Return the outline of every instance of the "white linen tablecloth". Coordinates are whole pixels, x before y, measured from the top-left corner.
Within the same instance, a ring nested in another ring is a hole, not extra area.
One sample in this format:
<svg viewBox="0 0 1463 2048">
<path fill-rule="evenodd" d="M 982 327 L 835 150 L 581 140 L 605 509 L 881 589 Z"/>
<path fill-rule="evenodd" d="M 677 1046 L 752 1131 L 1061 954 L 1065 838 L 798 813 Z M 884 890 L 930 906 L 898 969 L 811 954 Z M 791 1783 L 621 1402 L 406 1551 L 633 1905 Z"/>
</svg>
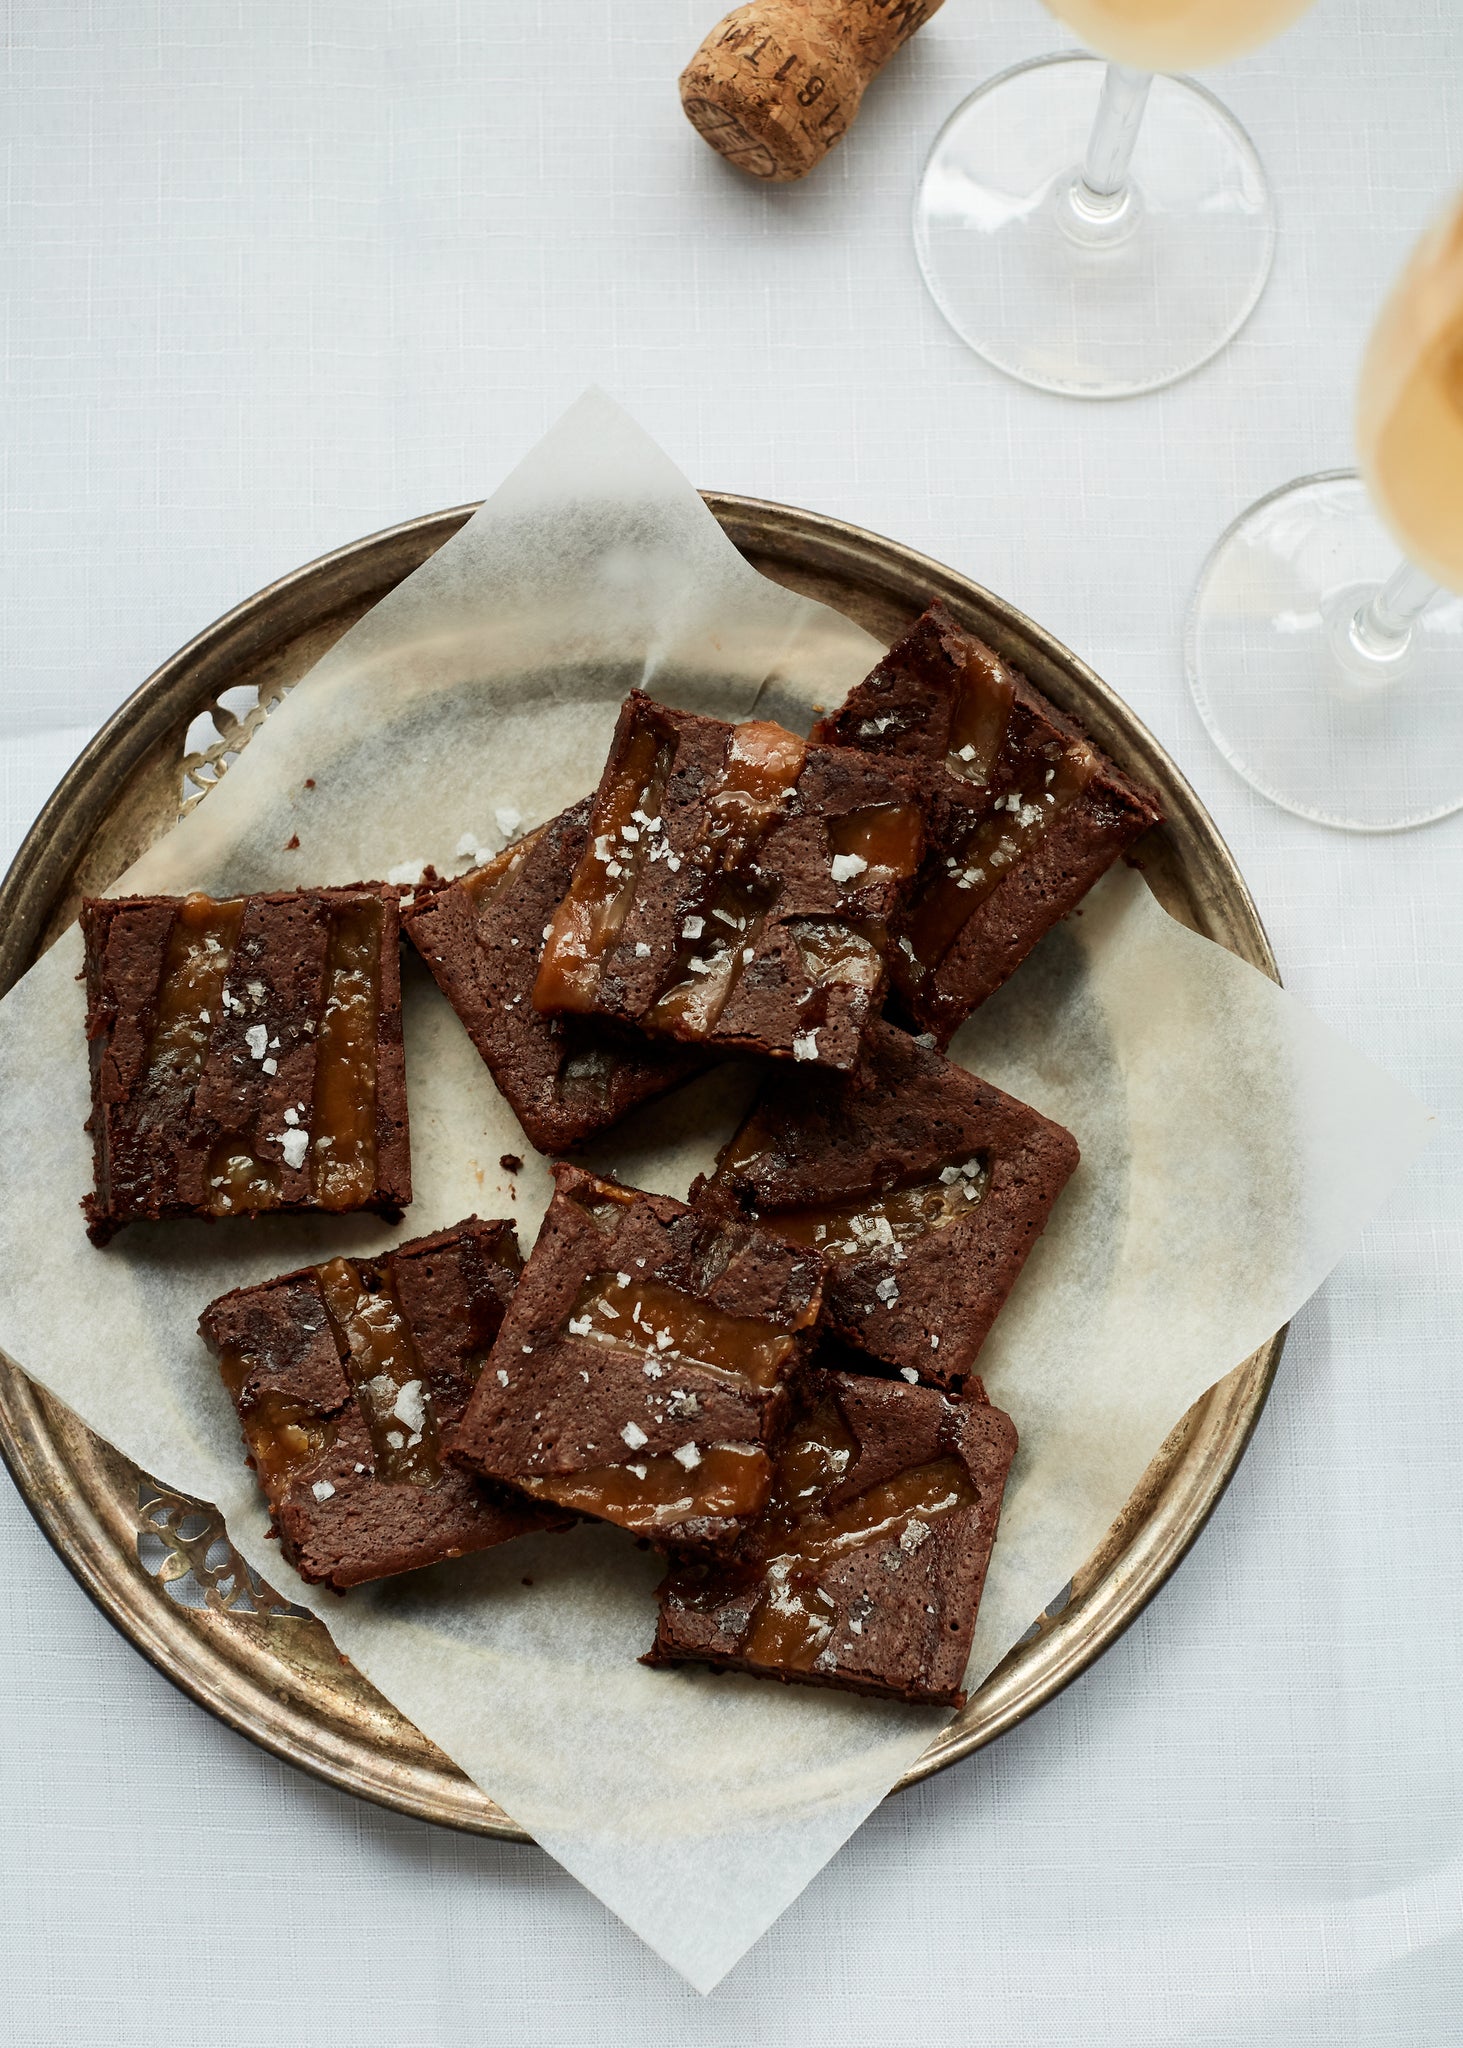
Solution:
<svg viewBox="0 0 1463 2048">
<path fill-rule="evenodd" d="M 389 522 L 483 494 L 587 382 L 604 383 L 701 483 L 805 504 L 900 537 L 1010 596 L 1094 663 L 1166 742 L 1213 809 L 1256 893 L 1290 987 L 1441 1112 L 1440 1136 L 1399 1197 L 1298 1320 L 1255 1444 L 1197 1551 L 1119 1646 L 1053 1705 L 981 1756 L 885 1806 L 708 2001 L 700 1999 L 537 1851 L 467 1840 L 354 1803 L 258 1753 L 171 1690 L 91 1609 L 8 1486 L 0 1485 L 0 2041 L 23 2048 L 191 2042 L 397 2048 L 459 2043 L 981 2048 L 1082 2041 L 1084 2048 L 1456 2048 L 1463 2039 L 1463 1514 L 1463 1173 L 1463 818 L 1391 841 L 1341 837 L 1273 811 L 1233 778 L 1207 743 L 1181 676 L 1182 607 L 1212 538 L 1249 500 L 1295 475 L 1349 462 L 1351 388 L 1369 318 L 1411 240 L 1463 177 L 1463 17 L 1456 0 L 1325 0 L 1284 40 L 1209 79 L 1253 133 L 1278 193 L 1282 239 L 1258 315 L 1221 359 L 1170 392 L 1102 408 L 1012 386 L 963 351 L 922 292 L 907 225 L 919 164 L 940 120 L 983 77 L 1063 41 L 1035 0 L 952 0 L 870 94 L 848 141 L 804 187 L 759 189 L 712 158 L 680 117 L 674 79 L 720 0 L 533 0 L 8 0 L 3 213 L 4 382 L 0 852 L 8 853 L 84 737 L 168 653 L 237 599 L 317 553 Z"/>
</svg>

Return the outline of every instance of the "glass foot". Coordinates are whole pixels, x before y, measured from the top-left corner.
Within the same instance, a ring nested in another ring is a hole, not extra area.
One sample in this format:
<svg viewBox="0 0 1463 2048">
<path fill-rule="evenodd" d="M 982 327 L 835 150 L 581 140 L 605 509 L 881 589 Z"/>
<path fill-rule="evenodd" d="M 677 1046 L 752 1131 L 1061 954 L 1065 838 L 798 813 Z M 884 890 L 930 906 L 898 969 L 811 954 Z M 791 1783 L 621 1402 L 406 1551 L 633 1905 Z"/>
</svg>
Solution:
<svg viewBox="0 0 1463 2048">
<path fill-rule="evenodd" d="M 1231 526 L 1211 553 L 1190 605 L 1185 655 L 1193 698 L 1218 749 L 1242 777 L 1279 807 L 1327 825 L 1360 832 L 1398 832 L 1463 810 L 1463 597 L 1440 591 L 1393 646 L 1369 646 L 1355 629 L 1356 616 L 1399 566 L 1398 546 L 1371 508 L 1364 485 L 1354 472 L 1332 472 L 1301 480 L 1262 499 Z"/>
<path fill-rule="evenodd" d="M 1116 213 L 1094 220 L 1079 203 L 1080 170 L 1107 66 L 1087 56 L 1061 56 L 1028 63 L 994 79 L 965 101 L 944 125 L 931 150 L 915 205 L 915 241 L 926 283 L 946 319 L 971 348 L 1010 376 L 1043 390 L 1095 399 L 1125 396 L 1160 388 L 1195 370 L 1231 340 L 1256 305 L 1270 270 L 1274 241 L 1274 210 L 1258 158 L 1245 132 L 1219 102 L 1191 80 L 1156 76 L 1138 134 L 1128 192 Z"/>
</svg>

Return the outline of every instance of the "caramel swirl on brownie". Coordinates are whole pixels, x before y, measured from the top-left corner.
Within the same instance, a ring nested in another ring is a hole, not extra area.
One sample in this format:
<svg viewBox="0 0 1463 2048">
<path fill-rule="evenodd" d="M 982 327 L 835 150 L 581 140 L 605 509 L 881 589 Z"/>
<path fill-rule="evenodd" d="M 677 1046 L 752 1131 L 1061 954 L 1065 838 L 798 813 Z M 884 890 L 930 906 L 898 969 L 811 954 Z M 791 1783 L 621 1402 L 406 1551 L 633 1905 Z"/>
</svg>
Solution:
<svg viewBox="0 0 1463 2048">
<path fill-rule="evenodd" d="M 411 1197 L 395 896 L 366 886 L 287 892 L 216 901 L 205 896 L 90 899 L 82 907 L 92 1071 L 95 1190 L 85 1203 L 89 1234 L 99 1244 L 131 1220 L 287 1211 L 369 1209 L 394 1220 Z"/>
<path fill-rule="evenodd" d="M 237 1409 L 249 1457 L 269 1504 L 284 1556 L 304 1578 L 340 1589 L 492 1546 L 534 1529 L 563 1526 L 569 1517 L 498 1494 L 442 1460 L 442 1435 L 461 1417 L 495 1339 L 522 1266 L 512 1224 L 473 1218 L 372 1260 L 333 1259 L 221 1297 L 206 1308 L 199 1325 Z"/>
<path fill-rule="evenodd" d="M 891 925 L 892 1012 L 943 1047 L 963 1020 L 1011 974 L 1049 928 L 1068 913 L 1121 853 L 1162 816 L 1154 794 L 1126 774 L 1017 670 L 936 604 L 923 614 L 838 710 L 815 725 L 814 739 L 858 752 L 915 775 L 926 807 L 927 847 L 915 886 Z"/>
<path fill-rule="evenodd" d="M 588 848 L 590 800 L 586 798 L 485 864 L 453 880 L 433 881 L 418 889 L 402 913 L 402 926 L 456 1012 L 530 1141 L 543 1152 L 561 1153 L 611 1125 L 636 1107 L 686 1080 L 705 1064 L 706 1056 L 692 1047 L 616 1037 L 592 1016 L 546 1015 L 534 1006 L 533 988 L 549 925 Z"/>
<path fill-rule="evenodd" d="M 1077 1143 L 1064 1128 L 914 1041 L 898 1028 L 881 1022 L 871 1029 L 860 1064 L 850 1076 L 769 1071 L 757 1101 L 708 1180 L 692 1190 L 693 1202 L 738 1214 L 792 1243 L 809 1247 L 827 1261 L 823 1323 L 868 1359 L 949 1388 L 962 1384 L 1078 1161 Z"/>
<path fill-rule="evenodd" d="M 589 820 L 588 844 L 551 919 L 533 988 L 533 1002 L 543 1013 L 584 1016 L 714 1051 L 740 1051 L 844 1070 L 854 1063 L 863 1031 L 878 1011 L 886 981 L 887 928 L 913 880 L 923 848 L 923 822 L 906 777 L 847 750 L 815 745 L 765 720 L 734 725 L 665 707 L 634 691 L 626 700 Z"/>
<path fill-rule="evenodd" d="M 807 1376 L 793 1422 L 779 1451 L 767 1507 L 727 1561 L 678 1564 L 663 1584 L 656 1644 L 642 1661 L 657 1665 L 692 1660 L 777 1679 L 954 1706 L 964 1703 L 962 1682 L 1016 1438 L 1010 1418 L 987 1403 L 977 1382 L 964 1400 L 927 1387 L 818 1369 Z"/>
<path fill-rule="evenodd" d="M 715 1551 L 728 1547 L 768 1497 L 771 1457 L 793 1380 L 810 1347 L 820 1299 L 822 1262 L 733 1217 L 697 1213 L 686 1205 L 559 1166 L 555 1194 L 517 1293 L 467 1411 L 447 1442 L 450 1457 L 531 1497 L 616 1523 L 675 1550 Z"/>
</svg>

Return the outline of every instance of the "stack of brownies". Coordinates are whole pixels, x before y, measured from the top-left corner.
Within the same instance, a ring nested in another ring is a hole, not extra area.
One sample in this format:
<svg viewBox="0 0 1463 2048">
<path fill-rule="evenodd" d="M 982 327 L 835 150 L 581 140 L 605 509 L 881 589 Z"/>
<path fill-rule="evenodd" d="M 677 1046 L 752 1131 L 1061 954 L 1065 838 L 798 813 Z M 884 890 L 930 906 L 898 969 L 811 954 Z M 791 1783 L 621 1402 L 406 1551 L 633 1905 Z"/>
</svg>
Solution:
<svg viewBox="0 0 1463 2048">
<path fill-rule="evenodd" d="M 202 1315 L 286 1557 L 306 1579 L 342 1589 L 588 1517 L 620 1525 L 667 1556 L 651 1664 L 686 1661 L 915 1700 L 957 1703 L 1017 1432 L 975 1377 L 976 1355 L 1079 1156 L 1069 1133 L 941 1056 L 953 1032 L 1159 813 L 1156 804 L 1016 671 L 934 606 L 808 741 L 770 723 L 727 724 L 629 696 L 597 791 L 480 868 L 406 892 L 369 884 L 235 899 L 98 898 L 85 904 L 96 1186 L 85 1207 L 95 1243 L 136 1219 L 367 1209 L 396 1221 L 411 1198 L 397 931 L 426 961 L 533 1145 L 561 1155 L 727 1054 L 765 1061 L 761 1093 L 712 1172 L 680 1203 L 558 1164 L 555 1195 L 525 1264 L 511 1222 L 472 1219 L 368 1261 L 341 1257 L 219 1298 Z"/>
</svg>

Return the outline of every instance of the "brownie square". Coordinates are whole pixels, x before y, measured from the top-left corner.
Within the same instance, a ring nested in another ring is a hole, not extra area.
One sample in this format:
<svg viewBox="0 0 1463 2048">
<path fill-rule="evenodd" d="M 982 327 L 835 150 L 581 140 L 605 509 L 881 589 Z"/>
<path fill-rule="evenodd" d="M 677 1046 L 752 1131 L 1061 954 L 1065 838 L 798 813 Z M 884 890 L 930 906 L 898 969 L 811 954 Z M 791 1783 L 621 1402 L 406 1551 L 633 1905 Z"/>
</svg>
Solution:
<svg viewBox="0 0 1463 2048">
<path fill-rule="evenodd" d="M 822 1314 L 825 1325 L 869 1358 L 948 1388 L 961 1385 L 1079 1158 L 1078 1145 L 1065 1129 L 882 1022 L 871 1029 L 859 1067 L 849 1076 L 769 1071 L 760 1096 L 708 1182 L 692 1190 L 693 1200 L 738 1214 L 822 1255 L 827 1264 Z"/>
<path fill-rule="evenodd" d="M 472 1219 L 366 1262 L 340 1258 L 224 1295 L 205 1309 L 199 1325 L 239 1413 L 252 1465 L 265 1492 L 285 1557 L 305 1580 L 345 1588 L 503 1542 L 528 1530 L 564 1525 L 568 1519 L 495 1494 L 443 1459 L 442 1436 L 461 1415 L 501 1323 L 522 1265 L 512 1224 Z"/>
<path fill-rule="evenodd" d="M 547 926 L 588 846 L 590 799 L 585 799 L 487 864 L 452 881 L 427 883 L 402 910 L 402 926 L 454 1008 L 532 1144 L 545 1153 L 563 1152 L 688 1077 L 705 1062 L 695 1050 L 666 1043 L 616 1041 L 591 1016 L 546 1016 L 533 1005 L 532 991 Z"/>
<path fill-rule="evenodd" d="M 588 846 L 553 917 L 534 986 L 534 1002 L 545 1012 L 591 1014 L 656 1036 L 843 1069 L 853 1066 L 865 1025 L 879 1010 L 886 982 L 885 928 L 915 876 L 924 842 L 919 808 L 903 775 L 847 749 L 814 746 L 771 723 L 730 724 L 664 707 L 636 691 L 625 702 L 591 815 Z"/>
<path fill-rule="evenodd" d="M 932 1388 L 813 1369 L 807 1376 L 800 1409 L 780 1450 L 769 1508 L 728 1562 L 677 1564 L 663 1584 L 656 1642 L 642 1662 L 657 1665 L 693 1660 L 761 1676 L 954 1707 L 964 1704 L 963 1680 L 1008 1472 L 1018 1444 L 1010 1417 L 986 1403 L 977 1382 L 971 1399 L 954 1398 Z"/>
<path fill-rule="evenodd" d="M 1073 721 L 1050 704 L 1025 678 L 936 604 L 925 613 L 838 710 L 815 725 L 814 739 L 851 748 L 918 775 L 926 803 L 927 850 L 914 890 L 891 926 L 891 1012 L 945 1046 L 961 1022 L 1012 973 L 1049 928 L 1067 914 L 1129 844 L 1162 817 L 1156 797 L 1111 762 Z"/>
<path fill-rule="evenodd" d="M 559 1165 L 556 1193 L 486 1368 L 448 1448 L 453 1458 L 528 1495 L 642 1533 L 665 1548 L 725 1549 L 764 1505 L 771 1477 L 770 1451 L 783 1420 L 790 1383 L 810 1346 L 820 1300 L 822 1262 L 735 1218 L 717 1217 Z"/>
<path fill-rule="evenodd" d="M 400 1008 L 397 906 L 394 893 L 363 885 L 213 900 L 205 896 L 90 899 L 82 907 L 92 1076 L 95 1191 L 84 1203 L 90 1237 L 98 1244 L 138 1218 L 251 1214 L 266 1210 L 370 1210 L 395 1221 L 412 1195 Z"/>
</svg>

